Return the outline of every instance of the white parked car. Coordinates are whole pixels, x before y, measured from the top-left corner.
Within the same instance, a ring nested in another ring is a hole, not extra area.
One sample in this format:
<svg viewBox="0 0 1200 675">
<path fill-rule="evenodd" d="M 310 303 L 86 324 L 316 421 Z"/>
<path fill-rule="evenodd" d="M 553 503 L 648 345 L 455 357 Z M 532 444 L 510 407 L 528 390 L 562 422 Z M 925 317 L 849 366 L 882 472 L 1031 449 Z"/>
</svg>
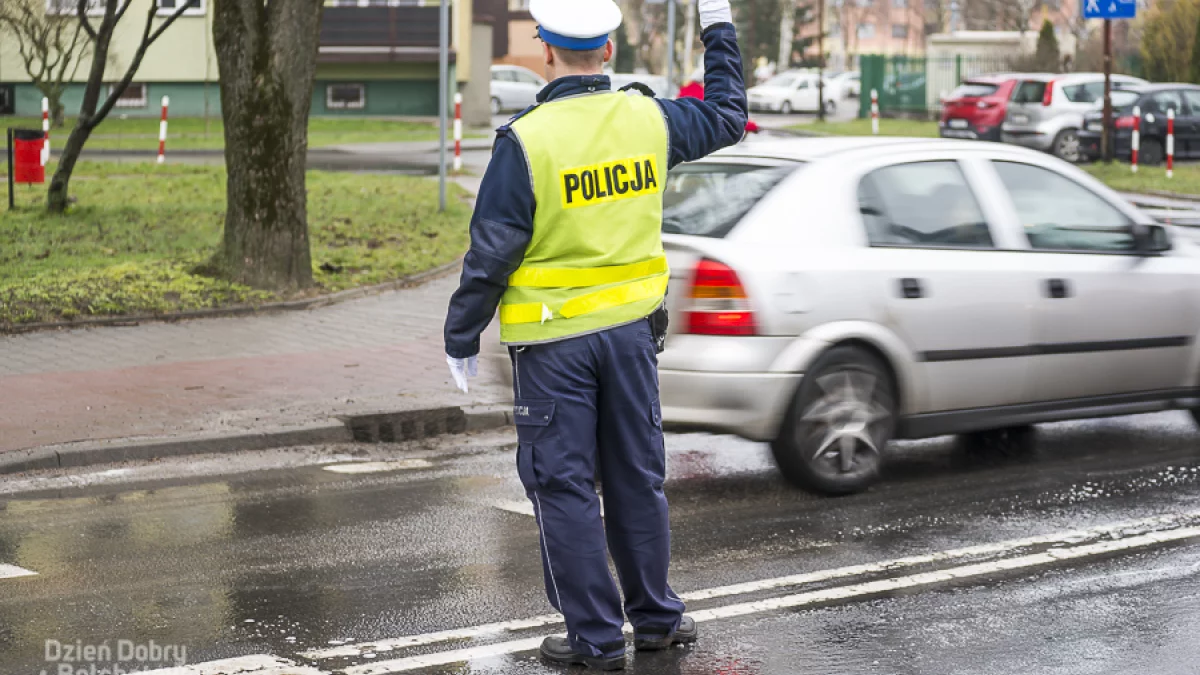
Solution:
<svg viewBox="0 0 1200 675">
<path fill-rule="evenodd" d="M 861 87 L 861 75 L 859 71 L 846 71 L 827 78 L 827 82 L 833 89 L 835 98 L 840 99 L 851 99 L 860 97 Z"/>
<path fill-rule="evenodd" d="M 506 111 L 520 111 L 536 103 L 536 96 L 547 83 L 545 79 L 528 69 L 519 66 L 505 65 L 492 65 L 491 70 L 491 113 L 496 116 Z"/>
<path fill-rule="evenodd" d="M 1083 127 L 1085 115 L 1103 104 L 1104 75 L 1092 73 L 1079 73 L 1068 75 L 1035 75 L 1022 77 L 1017 83 L 1009 102 L 1001 136 L 1003 142 L 1021 145 L 1048 152 L 1066 161 L 1077 162 L 1083 159 L 1078 133 Z M 1147 83 L 1139 78 L 1122 75 L 1112 75 L 1112 87 L 1116 89 Z"/>
<path fill-rule="evenodd" d="M 814 73 L 795 71 L 787 71 L 771 78 L 761 85 L 748 89 L 749 107 L 752 112 L 777 112 L 783 114 L 789 114 L 800 111 L 813 112 L 818 111 L 818 75 Z M 837 108 L 838 90 L 826 80 L 824 91 L 826 114 L 833 114 Z"/>
<path fill-rule="evenodd" d="M 670 262 L 670 333 L 659 364 L 664 421 L 769 442 L 780 470 L 792 483 L 825 494 L 863 490 L 880 476 L 890 439 L 973 433 L 985 444 L 1028 442 L 1033 424 L 1076 418 L 1200 408 L 1200 249 L 1155 222 L 1091 176 L 1049 155 L 1011 146 L 948 140 L 831 138 L 749 141 L 670 172 L 665 187 L 664 242 Z"/>
</svg>

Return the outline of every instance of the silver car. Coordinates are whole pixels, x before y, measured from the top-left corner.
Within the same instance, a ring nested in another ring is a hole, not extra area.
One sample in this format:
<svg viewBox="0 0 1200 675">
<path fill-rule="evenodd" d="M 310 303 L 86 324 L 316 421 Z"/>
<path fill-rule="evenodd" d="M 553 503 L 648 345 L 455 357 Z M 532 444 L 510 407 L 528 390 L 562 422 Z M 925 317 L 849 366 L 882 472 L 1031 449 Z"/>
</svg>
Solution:
<svg viewBox="0 0 1200 675">
<path fill-rule="evenodd" d="M 1026 75 L 1015 85 L 1002 128 L 1002 142 L 1021 145 L 1050 153 L 1066 161 L 1079 162 L 1082 156 L 1078 133 L 1083 127 L 1084 115 L 1103 104 L 1104 78 L 1102 74 L 1081 73 L 1068 75 Z M 1116 89 L 1147 83 L 1139 78 L 1122 75 L 1112 75 L 1112 87 Z"/>
<path fill-rule="evenodd" d="M 664 420 L 676 426 L 726 432 L 770 443 L 779 467 L 790 482 L 823 494 L 862 491 L 879 477 L 889 439 L 975 433 L 977 441 L 1026 442 L 1035 423 L 1199 406 L 1200 252 L 1086 174 L 1055 158 L 1017 147 L 956 141 L 846 138 L 751 141 L 673 171 L 666 182 L 664 237 L 672 271 L 668 300 L 673 325 L 659 366 Z"/>
<path fill-rule="evenodd" d="M 547 83 L 544 78 L 523 67 L 510 65 L 492 65 L 491 70 L 491 99 L 490 106 L 492 115 L 498 115 L 505 111 L 522 110 L 536 103 L 536 96 Z"/>
</svg>

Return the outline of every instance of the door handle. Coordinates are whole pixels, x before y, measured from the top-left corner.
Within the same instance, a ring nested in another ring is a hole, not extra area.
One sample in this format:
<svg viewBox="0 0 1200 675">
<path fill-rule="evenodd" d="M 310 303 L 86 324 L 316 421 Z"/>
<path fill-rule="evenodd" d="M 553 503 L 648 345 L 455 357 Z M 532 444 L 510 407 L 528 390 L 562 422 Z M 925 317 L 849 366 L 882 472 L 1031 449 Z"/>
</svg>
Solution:
<svg viewBox="0 0 1200 675">
<path fill-rule="evenodd" d="M 924 297 L 923 285 L 921 279 L 911 278 L 903 278 L 899 280 L 901 296 L 906 299 L 916 299 Z"/>
<path fill-rule="evenodd" d="M 1056 278 L 1046 280 L 1046 295 L 1051 298 L 1056 299 L 1062 299 L 1070 297 L 1072 295 L 1070 287 L 1067 280 Z"/>
</svg>

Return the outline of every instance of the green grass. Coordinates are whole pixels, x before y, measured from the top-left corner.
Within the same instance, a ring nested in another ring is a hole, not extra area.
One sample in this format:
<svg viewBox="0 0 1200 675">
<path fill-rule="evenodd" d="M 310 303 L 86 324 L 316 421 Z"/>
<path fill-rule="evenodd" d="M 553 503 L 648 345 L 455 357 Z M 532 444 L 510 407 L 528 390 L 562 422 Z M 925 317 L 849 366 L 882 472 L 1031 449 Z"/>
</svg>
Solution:
<svg viewBox="0 0 1200 675">
<path fill-rule="evenodd" d="M 313 117 L 309 121 L 309 145 L 315 148 L 357 143 L 431 141 L 438 139 L 438 126 L 426 122 L 377 119 Z M 85 147 L 88 150 L 111 150 L 158 151 L 159 122 L 157 118 L 121 118 L 115 115 L 105 120 L 93 133 Z M 218 115 L 206 121 L 201 118 L 178 118 L 169 120 L 168 150 L 217 150 L 224 148 L 223 123 Z M 75 122 L 69 119 L 65 127 L 51 130 L 53 146 L 60 149 Z M 5 121 L 5 126 L 41 129 L 41 119 L 14 119 Z M 468 138 L 479 134 L 466 134 Z"/>
<path fill-rule="evenodd" d="M 79 317 L 156 313 L 287 299 L 210 277 L 200 273 L 221 242 L 226 179 L 223 168 L 174 165 L 91 163 L 81 163 L 72 182 L 72 195 L 79 200 L 64 217 L 44 213 L 45 189 L 18 189 L 20 210 L 0 216 L 0 331 L 15 324 L 73 319 Z M 318 287 L 303 295 L 370 285 L 405 276 L 451 261 L 466 249 L 470 207 L 464 202 L 466 192 L 453 183 L 448 212 L 437 214 L 437 183 L 421 177 L 314 172 L 308 173 L 309 217 L 314 274 Z"/>
<path fill-rule="evenodd" d="M 1085 165 L 1084 169 L 1116 190 L 1131 192 L 1147 193 L 1153 191 L 1190 195 L 1200 195 L 1200 164 L 1175 164 L 1173 178 L 1167 179 L 1164 166 L 1141 166 L 1136 174 L 1132 172 L 1129 164 L 1115 162 L 1111 164 L 1098 163 Z"/>
<path fill-rule="evenodd" d="M 856 119 L 847 121 L 831 122 L 816 122 L 791 127 L 795 130 L 811 132 L 828 135 L 853 136 L 867 136 L 872 134 L 871 121 L 867 119 Z M 937 122 L 901 119 L 880 119 L 880 136 L 939 137 Z"/>
</svg>

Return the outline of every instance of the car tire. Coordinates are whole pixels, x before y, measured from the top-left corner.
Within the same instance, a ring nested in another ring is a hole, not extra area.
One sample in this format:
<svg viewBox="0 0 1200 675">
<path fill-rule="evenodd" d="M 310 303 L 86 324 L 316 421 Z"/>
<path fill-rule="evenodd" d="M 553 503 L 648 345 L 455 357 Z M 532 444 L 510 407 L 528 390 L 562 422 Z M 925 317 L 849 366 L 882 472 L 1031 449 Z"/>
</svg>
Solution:
<svg viewBox="0 0 1200 675">
<path fill-rule="evenodd" d="M 1165 162 L 1165 153 L 1163 145 L 1158 139 L 1146 139 L 1141 142 L 1141 146 L 1139 150 L 1139 163 L 1149 166 L 1156 166 Z"/>
<path fill-rule="evenodd" d="M 1072 129 L 1066 129 L 1059 132 L 1056 136 L 1051 147 L 1052 154 L 1060 159 L 1072 163 L 1078 163 L 1081 158 L 1081 144 L 1076 130 Z"/>
<path fill-rule="evenodd" d="M 790 101 L 784 101 L 781 106 L 780 110 L 780 114 L 785 115 L 789 115 L 793 113 L 793 109 Z"/>
<path fill-rule="evenodd" d="M 895 429 L 897 400 L 894 378 L 885 364 L 874 354 L 859 347 L 842 346 L 826 351 L 809 369 L 795 395 L 778 437 L 771 445 L 776 464 L 787 481 L 800 488 L 825 495 L 844 495 L 864 491 L 878 480 L 881 473 L 885 448 Z"/>
<path fill-rule="evenodd" d="M 1014 459 L 1028 457 L 1035 453 L 1037 437 L 1035 426 L 1026 425 L 968 433 L 960 436 L 960 445 L 969 456 L 987 461 L 998 459 Z"/>
<path fill-rule="evenodd" d="M 502 108 L 500 99 L 496 97 L 492 97 L 490 103 L 490 107 L 491 115 L 495 116 L 502 114 Z"/>
<path fill-rule="evenodd" d="M 837 110 L 837 104 L 833 99 L 826 101 L 824 113 L 827 116 L 832 116 L 836 114 Z"/>
</svg>

